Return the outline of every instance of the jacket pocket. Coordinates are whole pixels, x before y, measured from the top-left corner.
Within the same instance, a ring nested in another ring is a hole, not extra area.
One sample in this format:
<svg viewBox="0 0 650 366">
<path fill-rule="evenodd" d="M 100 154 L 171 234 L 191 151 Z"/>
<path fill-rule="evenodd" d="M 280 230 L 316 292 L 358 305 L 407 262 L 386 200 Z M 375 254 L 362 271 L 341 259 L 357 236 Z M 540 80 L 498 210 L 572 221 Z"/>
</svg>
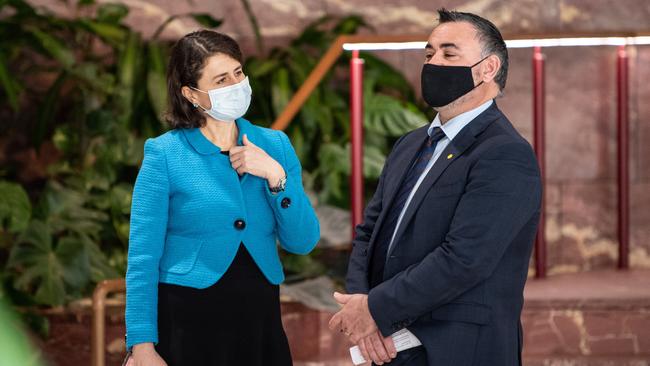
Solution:
<svg viewBox="0 0 650 366">
<path fill-rule="evenodd" d="M 177 274 L 185 274 L 191 271 L 194 266 L 203 243 L 202 241 L 197 239 L 174 235 L 168 235 L 166 241 L 164 251 L 160 261 L 160 270 L 166 272 Z"/>
<path fill-rule="evenodd" d="M 491 309 L 489 306 L 481 304 L 468 302 L 453 302 L 442 306 L 434 310 L 430 314 L 432 320 L 454 321 L 478 324 L 479 325 L 485 325 L 490 323 L 491 319 Z"/>
</svg>

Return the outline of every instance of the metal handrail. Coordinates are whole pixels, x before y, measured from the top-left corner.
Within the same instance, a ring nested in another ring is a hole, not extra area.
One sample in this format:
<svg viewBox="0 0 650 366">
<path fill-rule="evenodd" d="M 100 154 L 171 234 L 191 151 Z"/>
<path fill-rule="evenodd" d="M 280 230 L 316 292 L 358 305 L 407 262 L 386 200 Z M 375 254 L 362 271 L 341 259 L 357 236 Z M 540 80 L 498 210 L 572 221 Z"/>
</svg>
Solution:
<svg viewBox="0 0 650 366">
<path fill-rule="evenodd" d="M 285 108 L 271 125 L 271 128 L 282 130 L 286 129 L 302 106 L 320 82 L 335 63 L 343 51 L 343 44 L 348 43 L 379 43 L 402 42 L 413 42 L 424 41 L 428 38 L 428 34 L 412 35 L 344 35 L 337 37 L 304 82 L 293 96 Z M 504 35 L 504 39 L 512 40 L 533 39 L 545 39 L 579 37 L 643 37 L 650 36 L 650 31 L 638 32 L 581 32 L 540 34 L 534 33 L 525 33 Z"/>
<path fill-rule="evenodd" d="M 426 39 L 426 36 L 420 35 L 404 35 L 388 36 L 366 35 L 346 35 L 337 37 L 304 82 L 293 96 L 285 108 L 276 119 L 270 127 L 274 129 L 285 130 L 305 102 L 327 73 L 337 61 L 343 51 L 343 45 L 346 43 L 362 43 L 385 42 L 402 42 L 421 41 Z"/>
<path fill-rule="evenodd" d="M 92 306 L 93 314 L 91 338 L 91 366 L 105 366 L 105 311 L 106 305 L 105 301 L 108 295 L 112 293 L 122 292 L 126 291 L 125 279 L 113 279 L 111 280 L 104 280 L 97 285 L 94 291 L 92 299 Z"/>
</svg>

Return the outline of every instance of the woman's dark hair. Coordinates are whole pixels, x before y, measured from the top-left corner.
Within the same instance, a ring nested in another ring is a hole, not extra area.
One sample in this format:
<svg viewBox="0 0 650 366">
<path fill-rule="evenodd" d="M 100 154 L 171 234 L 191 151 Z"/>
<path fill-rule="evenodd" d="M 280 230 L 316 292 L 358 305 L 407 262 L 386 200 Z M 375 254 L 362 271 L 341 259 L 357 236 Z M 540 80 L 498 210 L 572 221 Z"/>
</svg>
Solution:
<svg viewBox="0 0 650 366">
<path fill-rule="evenodd" d="M 169 101 L 168 110 L 165 117 L 172 128 L 191 128 L 204 126 L 206 120 L 203 111 L 194 107 L 181 93 L 181 87 L 187 86 L 196 88 L 207 59 L 216 54 L 224 54 L 238 61 L 243 64 L 243 56 L 238 44 L 234 39 L 224 34 L 208 30 L 200 30 L 186 35 L 175 43 L 172 49 L 167 71 L 167 85 Z"/>
</svg>

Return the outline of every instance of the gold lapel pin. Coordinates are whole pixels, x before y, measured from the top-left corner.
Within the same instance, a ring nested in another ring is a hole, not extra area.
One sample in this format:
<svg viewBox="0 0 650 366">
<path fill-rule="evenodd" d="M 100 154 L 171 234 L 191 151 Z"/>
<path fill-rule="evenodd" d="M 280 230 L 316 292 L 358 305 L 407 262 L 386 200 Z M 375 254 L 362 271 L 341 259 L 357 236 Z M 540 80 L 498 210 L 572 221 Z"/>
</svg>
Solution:
<svg viewBox="0 0 650 366">
<path fill-rule="evenodd" d="M 449 154 L 447 157 L 448 160 L 452 159 L 454 156 L 454 154 Z"/>
</svg>

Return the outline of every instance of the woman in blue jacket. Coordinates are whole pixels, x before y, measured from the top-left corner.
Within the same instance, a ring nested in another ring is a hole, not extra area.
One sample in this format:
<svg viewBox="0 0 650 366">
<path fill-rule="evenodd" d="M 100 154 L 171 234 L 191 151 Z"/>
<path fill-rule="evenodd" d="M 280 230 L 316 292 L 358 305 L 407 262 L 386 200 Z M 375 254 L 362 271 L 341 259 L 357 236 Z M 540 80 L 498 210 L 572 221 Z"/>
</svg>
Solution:
<svg viewBox="0 0 650 366">
<path fill-rule="evenodd" d="M 281 321 L 278 284 L 284 279 L 276 242 L 289 252 L 305 255 L 313 249 L 320 237 L 318 221 L 302 186 L 300 164 L 287 136 L 282 132 L 256 126 L 242 118 L 250 104 L 251 88 L 242 68 L 242 53 L 234 39 L 216 32 L 204 30 L 185 35 L 172 50 L 168 70 L 168 89 L 170 108 L 167 119 L 173 129 L 163 135 L 147 140 L 144 149 L 144 159 L 134 187 L 126 281 L 127 292 L 126 305 L 127 348 L 132 351 L 131 362 L 137 366 L 180 365 L 291 365 L 291 355 Z"/>
</svg>

